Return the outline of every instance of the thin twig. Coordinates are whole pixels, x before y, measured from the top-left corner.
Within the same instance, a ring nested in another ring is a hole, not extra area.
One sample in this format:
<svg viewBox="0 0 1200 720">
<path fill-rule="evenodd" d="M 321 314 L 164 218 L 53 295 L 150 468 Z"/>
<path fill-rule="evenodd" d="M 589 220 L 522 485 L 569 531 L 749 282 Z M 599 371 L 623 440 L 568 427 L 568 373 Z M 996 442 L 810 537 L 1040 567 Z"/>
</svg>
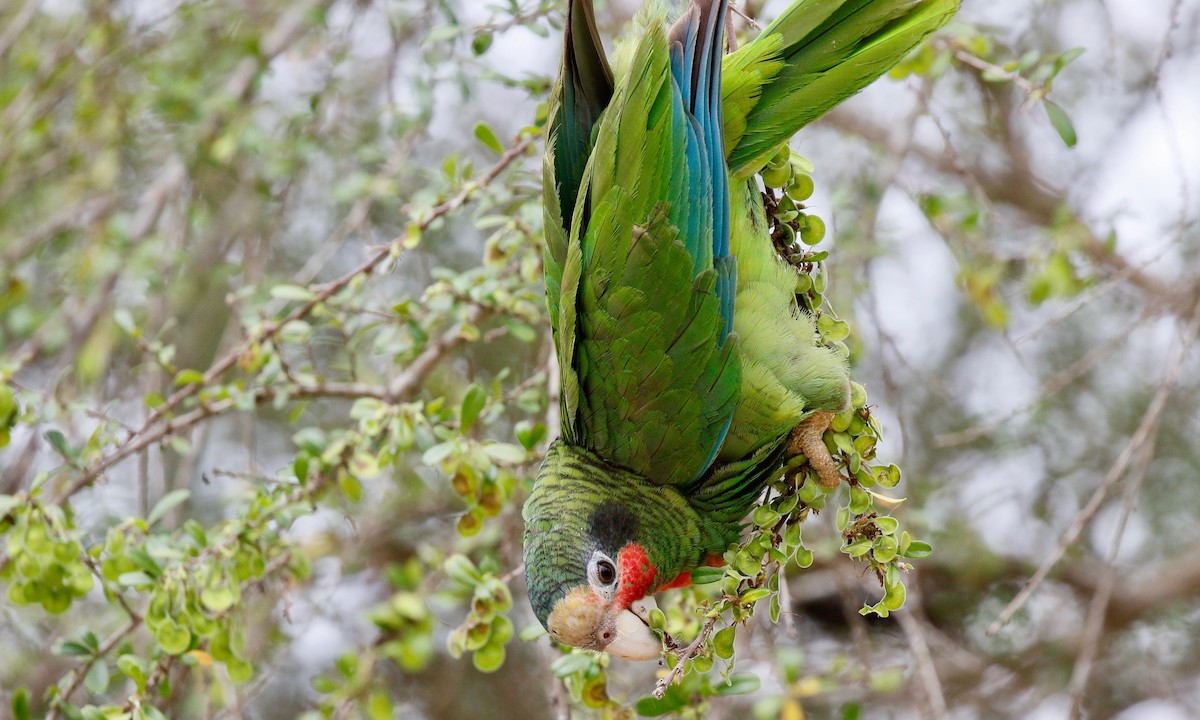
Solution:
<svg viewBox="0 0 1200 720">
<path fill-rule="evenodd" d="M 1104 631 L 1104 624 L 1115 584 L 1117 565 L 1117 557 L 1128 523 L 1136 508 L 1136 496 L 1147 474 L 1150 462 L 1153 457 L 1154 441 L 1152 437 L 1140 450 L 1138 463 L 1126 487 L 1122 512 L 1105 567 L 1089 606 L 1082 635 L 1082 646 L 1076 659 L 1069 687 L 1071 700 L 1070 719 L 1080 718 L 1086 688 Z"/>
<path fill-rule="evenodd" d="M 1047 89 L 1044 85 L 1033 82 L 1024 77 L 1016 70 L 1011 71 L 987 61 L 970 52 L 958 40 L 939 36 L 935 36 L 930 43 L 936 50 L 949 50 L 958 61 L 999 80 L 1010 82 L 1021 90 L 1028 97 L 1020 109 L 1025 110 L 1033 102 L 1045 96 Z"/>
<path fill-rule="evenodd" d="M 0 36 L 0 58 L 3 58 L 16 40 L 22 33 L 37 12 L 41 3 L 39 0 L 27 0 Z"/>
<path fill-rule="evenodd" d="M 113 633 L 101 643 L 95 654 L 85 662 L 71 670 L 67 675 L 64 689 L 56 695 L 57 702 L 51 709 L 45 720 L 57 720 L 62 703 L 68 702 L 70 697 L 79 687 L 95 662 L 109 653 L 121 642 L 138 628 L 141 624 L 141 618 L 133 615 L 127 623 Z"/>
<path fill-rule="evenodd" d="M 930 716 L 936 720 L 944 720 L 949 716 L 942 687 L 925 632 L 925 622 L 917 593 L 917 584 L 914 577 L 908 584 L 908 603 L 912 606 L 895 615 L 905 635 L 917 667 L 929 706 Z"/>
<path fill-rule="evenodd" d="M 185 401 L 213 383 L 236 364 L 253 345 L 275 336 L 289 323 L 307 316 L 317 307 L 360 276 L 369 275 L 390 257 L 401 252 L 406 238 L 402 236 L 395 239 L 358 266 L 338 279 L 314 289 L 313 297 L 299 305 L 284 317 L 266 324 L 219 360 L 205 373 L 202 381 L 184 387 L 172 394 L 125 444 L 84 471 L 57 496 L 55 504 L 62 504 L 68 498 L 91 484 L 113 466 L 145 448 L 208 417 L 224 412 L 234 405 L 233 400 L 224 400 L 204 405 L 187 413 L 168 419 L 167 415 Z M 469 184 L 458 194 L 436 207 L 415 225 L 423 231 L 433 222 L 464 205 L 477 192 L 491 183 L 532 145 L 533 137 L 526 137 L 506 152 L 497 163 L 479 180 Z M 391 387 L 391 397 L 404 397 L 413 389 L 413 379 L 420 380 L 433 366 L 419 356 L 417 361 L 422 369 L 420 373 L 404 372 Z M 456 338 L 462 333 L 454 330 Z"/>
<path fill-rule="evenodd" d="M 463 325 L 478 325 L 487 315 L 487 311 L 479 305 L 474 305 L 468 312 L 467 318 L 427 346 L 389 386 L 390 395 L 394 398 L 406 398 L 412 394 L 447 353 L 464 342 L 466 338 L 463 332 Z"/>
<path fill-rule="evenodd" d="M 735 4 L 730 4 L 729 8 L 731 12 L 741 18 L 752 28 L 757 31 L 761 31 L 762 27 L 755 18 L 748 14 Z"/>
<path fill-rule="evenodd" d="M 676 682 L 683 672 L 686 662 L 692 659 L 697 655 L 714 628 L 718 617 L 714 616 L 708 619 L 697 636 L 683 651 L 679 656 L 675 665 L 668 674 L 658 681 L 653 692 L 654 697 L 661 699 L 669 687 Z"/>
<path fill-rule="evenodd" d="M 1096 300 L 1115 289 L 1162 258 L 1171 247 L 1169 242 L 1152 257 L 1145 261 L 1137 264 L 1130 264 L 1107 278 L 1102 282 L 1090 287 L 1071 300 L 1058 307 L 1054 313 L 1032 328 L 1025 331 L 1013 339 L 1013 344 L 1020 345 L 1036 337 L 1049 328 L 1064 320 Z"/>
</svg>

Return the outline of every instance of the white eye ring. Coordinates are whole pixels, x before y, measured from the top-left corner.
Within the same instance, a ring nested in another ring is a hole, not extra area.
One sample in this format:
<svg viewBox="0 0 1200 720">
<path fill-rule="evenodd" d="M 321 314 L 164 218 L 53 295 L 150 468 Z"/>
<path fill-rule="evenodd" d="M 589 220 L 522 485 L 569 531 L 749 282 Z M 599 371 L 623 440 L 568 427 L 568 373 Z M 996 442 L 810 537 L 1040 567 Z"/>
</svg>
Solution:
<svg viewBox="0 0 1200 720">
<path fill-rule="evenodd" d="M 615 594 L 619 579 L 617 567 L 610 557 L 597 550 L 588 562 L 587 573 L 590 585 L 601 595 L 610 601 Z"/>
</svg>

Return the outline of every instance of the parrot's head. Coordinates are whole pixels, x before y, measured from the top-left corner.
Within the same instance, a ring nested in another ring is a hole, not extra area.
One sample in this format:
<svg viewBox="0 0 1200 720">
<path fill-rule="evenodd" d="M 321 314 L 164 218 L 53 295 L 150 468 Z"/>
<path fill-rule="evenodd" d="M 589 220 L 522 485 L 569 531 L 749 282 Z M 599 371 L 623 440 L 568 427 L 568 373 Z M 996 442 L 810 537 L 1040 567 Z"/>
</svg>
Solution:
<svg viewBox="0 0 1200 720">
<path fill-rule="evenodd" d="M 634 661 L 658 658 L 663 644 L 647 624 L 648 613 L 653 608 L 656 570 L 639 535 L 640 523 L 635 513 L 623 502 L 598 492 L 592 497 L 585 482 L 559 482 L 558 471 L 565 469 L 556 461 L 560 456 L 552 450 L 525 507 L 526 523 L 524 549 L 525 573 L 530 599 L 537 618 L 555 639 L 567 645 L 608 653 Z"/>
</svg>

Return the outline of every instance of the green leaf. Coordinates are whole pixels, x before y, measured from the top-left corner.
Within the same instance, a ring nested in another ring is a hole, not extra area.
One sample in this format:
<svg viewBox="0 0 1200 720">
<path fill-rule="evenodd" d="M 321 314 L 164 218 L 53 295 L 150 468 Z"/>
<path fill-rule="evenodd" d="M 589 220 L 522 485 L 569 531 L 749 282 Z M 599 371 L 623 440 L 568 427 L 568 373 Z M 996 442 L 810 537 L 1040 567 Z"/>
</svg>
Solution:
<svg viewBox="0 0 1200 720">
<path fill-rule="evenodd" d="M 888 516 L 882 516 L 875 519 L 875 524 L 879 531 L 887 535 L 894 534 L 898 528 L 898 522 L 895 518 Z"/>
<path fill-rule="evenodd" d="M 467 390 L 461 404 L 460 413 L 460 432 L 464 434 L 468 433 L 478 419 L 480 413 L 486 404 L 488 397 L 487 392 L 477 384 L 471 384 Z"/>
<path fill-rule="evenodd" d="M 48 431 L 44 434 L 44 438 L 53 448 L 57 452 L 65 459 L 72 460 L 74 455 L 64 434 L 58 430 L 54 429 Z"/>
<path fill-rule="evenodd" d="M 691 580 L 693 585 L 700 585 L 709 584 L 721 580 L 725 575 L 725 569 L 722 567 L 701 566 L 692 571 Z"/>
<path fill-rule="evenodd" d="M 733 654 L 735 635 L 735 628 L 731 626 L 718 631 L 714 636 L 713 641 L 714 651 L 718 657 L 725 659 L 731 658 Z"/>
<path fill-rule="evenodd" d="M 178 489 L 168 493 L 161 498 L 147 516 L 146 520 L 148 526 L 153 526 L 175 507 L 189 499 L 191 494 L 190 490 L 182 489 Z"/>
<path fill-rule="evenodd" d="M 871 506 L 871 499 L 869 494 L 864 490 L 856 486 L 851 486 L 850 491 L 850 501 L 849 508 L 851 513 L 855 515 L 863 515 Z"/>
<path fill-rule="evenodd" d="M 161 576 L 162 572 L 162 568 L 154 558 L 147 552 L 143 548 L 130 548 L 127 554 L 129 558 L 133 563 L 147 574 L 153 578 L 157 578 Z"/>
<path fill-rule="evenodd" d="M 528 324 L 515 319 L 506 317 L 503 320 L 505 327 L 514 338 L 522 342 L 530 343 L 537 339 L 537 332 Z"/>
<path fill-rule="evenodd" d="M 70 640 L 63 640 L 54 647 L 52 651 L 54 654 L 62 656 L 90 656 L 94 654 L 94 649 L 78 641 Z"/>
<path fill-rule="evenodd" d="M 741 601 L 746 604 L 751 604 L 768 596 L 772 592 L 767 588 L 758 587 L 760 588 L 752 588 L 741 595 Z"/>
<path fill-rule="evenodd" d="M 279 300 L 305 302 L 312 300 L 315 296 L 313 292 L 307 288 L 296 285 L 283 284 L 272 287 L 270 292 L 272 297 Z"/>
<path fill-rule="evenodd" d="M 519 446 L 507 443 L 492 443 L 483 446 L 483 451 L 492 459 L 498 462 L 508 464 L 519 464 L 527 461 L 527 454 L 526 450 Z"/>
<path fill-rule="evenodd" d="M 350 473 L 339 473 L 337 480 L 338 487 L 351 502 L 356 503 L 361 501 L 363 493 L 363 488 L 361 483 L 356 476 Z"/>
<path fill-rule="evenodd" d="M 191 644 L 191 634 L 189 630 L 176 622 L 169 620 L 156 628 L 155 635 L 164 652 L 173 655 L 178 655 L 188 650 Z"/>
<path fill-rule="evenodd" d="M 480 32 L 473 37 L 472 46 L 472 51 L 474 55 L 479 56 L 483 54 L 489 49 L 492 44 L 494 37 L 491 32 Z"/>
<path fill-rule="evenodd" d="M 294 434 L 291 441 L 298 447 L 306 451 L 313 456 L 317 456 L 321 455 L 328 443 L 328 437 L 320 428 L 310 427 L 301 430 Z"/>
<path fill-rule="evenodd" d="M 850 508 L 846 507 L 843 507 L 838 510 L 836 517 L 836 527 L 839 533 L 844 532 L 849 523 L 852 518 L 852 512 Z"/>
<path fill-rule="evenodd" d="M 178 372 L 174 379 L 174 383 L 177 387 L 195 384 L 203 384 L 205 380 L 204 374 L 198 370 L 190 369 L 185 369 Z"/>
<path fill-rule="evenodd" d="M 557 677 L 562 678 L 567 677 L 590 667 L 594 661 L 594 657 L 590 654 L 586 653 L 573 653 L 558 658 L 551 666 L 551 672 Z"/>
<path fill-rule="evenodd" d="M 134 681 L 140 692 L 144 692 L 147 667 L 145 661 L 136 655 L 128 654 L 123 654 L 117 658 L 117 667 L 122 673 Z"/>
<path fill-rule="evenodd" d="M 379 458 L 375 455 L 364 451 L 354 453 L 346 467 L 355 478 L 362 479 L 370 479 L 379 475 L 381 470 Z"/>
<path fill-rule="evenodd" d="M 94 663 L 93 664 L 85 677 L 85 686 L 89 692 L 95 695 L 101 695 L 108 687 L 110 678 L 107 663 L 101 660 Z"/>
<path fill-rule="evenodd" d="M 1077 47 L 1066 51 L 1057 57 L 1054 62 L 1052 70 L 1047 78 L 1047 83 L 1057 76 L 1062 70 L 1085 52 L 1085 48 Z"/>
<path fill-rule="evenodd" d="M 0 494 L 0 517 L 5 515 L 14 508 L 22 504 L 22 502 L 17 498 L 11 495 L 6 495 Z"/>
<path fill-rule="evenodd" d="M 0 384 L 0 428 L 10 423 L 10 417 L 16 414 L 18 408 L 15 396 L 10 388 L 6 385 Z"/>
<path fill-rule="evenodd" d="M 932 554 L 932 547 L 926 542 L 913 540 L 908 546 L 903 556 L 913 559 L 918 559 L 928 557 Z"/>
<path fill-rule="evenodd" d="M 424 464 L 431 466 L 436 466 L 443 460 L 449 457 L 457 448 L 457 444 L 453 441 L 447 441 L 435 445 L 426 450 L 421 457 Z"/>
<path fill-rule="evenodd" d="M 750 673 L 734 673 L 730 677 L 727 685 L 718 686 L 716 690 L 718 695 L 726 696 L 752 693 L 757 691 L 761 685 L 761 680 L 757 675 Z"/>
<path fill-rule="evenodd" d="M 844 547 L 843 550 L 849 557 L 854 558 L 860 557 L 864 555 L 872 549 L 872 541 L 868 539 L 861 539 Z"/>
<path fill-rule="evenodd" d="M 1077 134 L 1074 125 L 1067 113 L 1057 104 L 1052 101 L 1047 99 L 1042 102 L 1051 123 L 1058 134 L 1068 148 L 1072 148 L 1076 146 L 1077 142 Z"/>
<path fill-rule="evenodd" d="M 536 640 L 548 635 L 547 631 L 538 623 L 533 623 L 522 629 L 518 635 L 519 639 L 524 642 L 528 642 Z"/>
<path fill-rule="evenodd" d="M 643 697 L 637 701 L 635 708 L 638 715 L 646 717 L 657 717 L 671 713 L 684 707 L 689 704 L 689 697 L 677 684 L 669 687 L 661 700 L 652 696 Z"/>
<path fill-rule="evenodd" d="M 482 581 L 482 575 L 472 562 L 465 556 L 461 554 L 454 554 L 447 558 L 443 565 L 443 570 L 448 578 L 467 589 L 473 588 Z"/>
<path fill-rule="evenodd" d="M 215 573 L 201 592 L 200 599 L 205 608 L 215 613 L 220 613 L 229 609 L 235 603 L 235 596 L 226 579 L 219 573 Z"/>
<path fill-rule="evenodd" d="M 906 591 L 905 587 L 901 582 L 888 589 L 882 602 L 885 607 L 891 611 L 898 611 L 903 605 L 906 598 Z"/>
<path fill-rule="evenodd" d="M 13 693 L 11 704 L 12 712 L 14 720 L 29 720 L 30 716 L 30 706 L 28 688 L 22 687 Z"/>
<path fill-rule="evenodd" d="M 753 512 L 753 520 L 754 524 L 760 527 L 766 527 L 773 526 L 781 517 L 780 513 L 767 506 L 760 506 Z"/>
<path fill-rule="evenodd" d="M 503 154 L 504 148 L 492 129 L 485 122 L 480 122 L 475 125 L 473 132 L 475 136 L 482 144 L 498 154 Z"/>
<path fill-rule="evenodd" d="M 484 673 L 490 673 L 500 669 L 504 662 L 506 653 L 503 645 L 497 644 L 493 644 L 489 643 L 474 653 L 473 658 L 473 663 L 477 670 Z"/>
<path fill-rule="evenodd" d="M 140 587 L 149 587 L 155 584 L 155 580 L 145 572 L 137 571 L 123 573 L 118 577 L 117 581 L 121 586 Z"/>
<path fill-rule="evenodd" d="M 873 550 L 873 556 L 875 560 L 880 563 L 889 563 L 896 557 L 898 549 L 898 543 L 895 537 L 886 535 L 880 537 L 875 540 Z"/>
<path fill-rule="evenodd" d="M 548 435 L 548 428 L 542 423 L 537 423 L 527 420 L 522 420 L 516 424 L 514 431 L 517 438 L 521 445 L 528 450 L 532 450 Z"/>
<path fill-rule="evenodd" d="M 873 473 L 875 474 L 877 482 L 884 488 L 893 488 L 898 484 L 901 478 L 900 470 L 895 464 L 873 468 Z"/>
<path fill-rule="evenodd" d="M 802 568 L 807 568 L 811 566 L 814 561 L 814 556 L 811 550 L 804 548 L 800 548 L 795 555 L 795 559 L 798 566 Z"/>
<path fill-rule="evenodd" d="M 238 657 L 234 657 L 226 662 L 226 668 L 231 680 L 237 683 L 244 683 L 250 680 L 253 676 L 253 666 L 250 662 Z"/>
<path fill-rule="evenodd" d="M 377 691 L 370 694 L 367 706 L 367 715 L 370 720 L 391 720 L 394 716 L 394 708 L 390 695 L 384 691 Z"/>
</svg>

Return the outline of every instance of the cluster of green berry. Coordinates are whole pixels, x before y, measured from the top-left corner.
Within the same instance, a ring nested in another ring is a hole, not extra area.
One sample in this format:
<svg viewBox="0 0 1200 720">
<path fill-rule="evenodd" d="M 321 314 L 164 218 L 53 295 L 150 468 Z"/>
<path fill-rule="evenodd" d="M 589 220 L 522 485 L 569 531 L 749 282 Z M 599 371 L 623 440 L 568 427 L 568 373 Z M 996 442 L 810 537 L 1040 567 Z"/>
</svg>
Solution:
<svg viewBox="0 0 1200 720">
<path fill-rule="evenodd" d="M 74 600 L 84 597 L 94 587 L 94 578 L 83 559 L 83 549 L 78 541 L 67 538 L 67 519 L 60 508 L 43 506 L 16 496 L 0 496 L 0 535 L 7 535 L 6 554 L 10 561 L 0 569 L 0 579 L 8 583 L 8 599 L 16 605 L 39 604 L 50 614 L 61 614 L 69 608 Z"/>
<path fill-rule="evenodd" d="M 725 660 L 723 689 L 735 684 L 732 658 L 736 626 L 750 618 L 758 601 L 768 599 L 771 621 L 779 621 L 783 611 L 780 590 L 783 568 L 808 568 L 814 563 L 814 552 L 804 544 L 802 523 L 828 506 L 833 496 L 846 500 L 836 516 L 842 552 L 867 563 L 885 589 L 882 600 L 861 610 L 885 616 L 903 603 L 905 559 L 925 557 L 931 548 L 900 529 L 897 519 L 876 512 L 875 501 L 897 502 L 876 493 L 874 487 L 893 488 L 900 480 L 898 467 L 873 463 L 883 428 L 871 413 L 865 388 L 853 382 L 850 407 L 835 416 L 822 439 L 840 469 L 843 482 L 833 488 L 822 484 L 804 454 L 789 457 L 783 475 L 771 485 L 770 499 L 753 512 L 751 532 L 744 541 L 724 554 L 724 568 L 701 567 L 692 573 L 694 590 L 650 613 L 649 626 L 662 633 L 669 648 L 667 665 L 685 662 L 682 683 L 653 698 L 646 698 L 647 710 L 661 711 L 697 694 L 680 691 L 712 668 L 716 659 Z M 850 326 L 824 305 L 827 277 L 823 262 L 828 254 L 810 249 L 825 237 L 825 224 L 802 204 L 813 195 L 812 164 L 783 145 L 761 172 L 764 204 L 777 251 L 797 269 L 797 300 L 813 315 L 821 340 L 849 358 Z M 695 637 L 712 632 L 707 641 L 683 648 L 673 637 Z M 728 627 L 716 629 L 722 617 L 728 619 Z"/>
<path fill-rule="evenodd" d="M 482 572 L 465 556 L 456 554 L 449 557 L 443 567 L 447 576 L 454 584 L 459 592 L 470 598 L 470 610 L 464 623 L 453 631 L 448 638 L 448 649 L 451 656 L 457 659 L 467 651 L 472 651 L 475 668 L 483 672 L 492 672 L 502 667 L 506 655 L 505 646 L 514 636 L 514 625 L 506 614 L 512 607 L 512 597 L 506 583 L 492 574 Z"/>
<path fill-rule="evenodd" d="M 435 651 L 432 635 L 434 631 L 434 618 L 421 591 L 422 583 L 427 574 L 427 566 L 415 557 L 403 565 L 388 567 L 389 578 L 398 591 L 385 603 L 372 609 L 368 617 L 383 633 L 380 645 L 381 654 L 395 661 L 404 672 L 414 673 L 424 669 L 433 658 Z"/>
<path fill-rule="evenodd" d="M 573 651 L 558 658 L 551 664 L 551 672 L 563 681 L 572 700 L 592 709 L 605 709 L 606 713 L 619 712 L 621 707 L 611 702 L 607 689 L 607 668 L 611 660 L 608 654 L 586 651 Z"/>
<path fill-rule="evenodd" d="M 790 148 L 788 144 L 783 144 L 760 173 L 765 190 L 763 198 L 773 240 L 783 256 L 795 264 L 812 261 L 805 257 L 806 253 L 795 246 L 797 240 L 808 246 L 817 245 L 825 238 L 826 225 L 820 217 L 812 213 L 804 203 L 814 194 L 815 185 L 812 176 L 814 167 L 810 161 Z"/>
</svg>

